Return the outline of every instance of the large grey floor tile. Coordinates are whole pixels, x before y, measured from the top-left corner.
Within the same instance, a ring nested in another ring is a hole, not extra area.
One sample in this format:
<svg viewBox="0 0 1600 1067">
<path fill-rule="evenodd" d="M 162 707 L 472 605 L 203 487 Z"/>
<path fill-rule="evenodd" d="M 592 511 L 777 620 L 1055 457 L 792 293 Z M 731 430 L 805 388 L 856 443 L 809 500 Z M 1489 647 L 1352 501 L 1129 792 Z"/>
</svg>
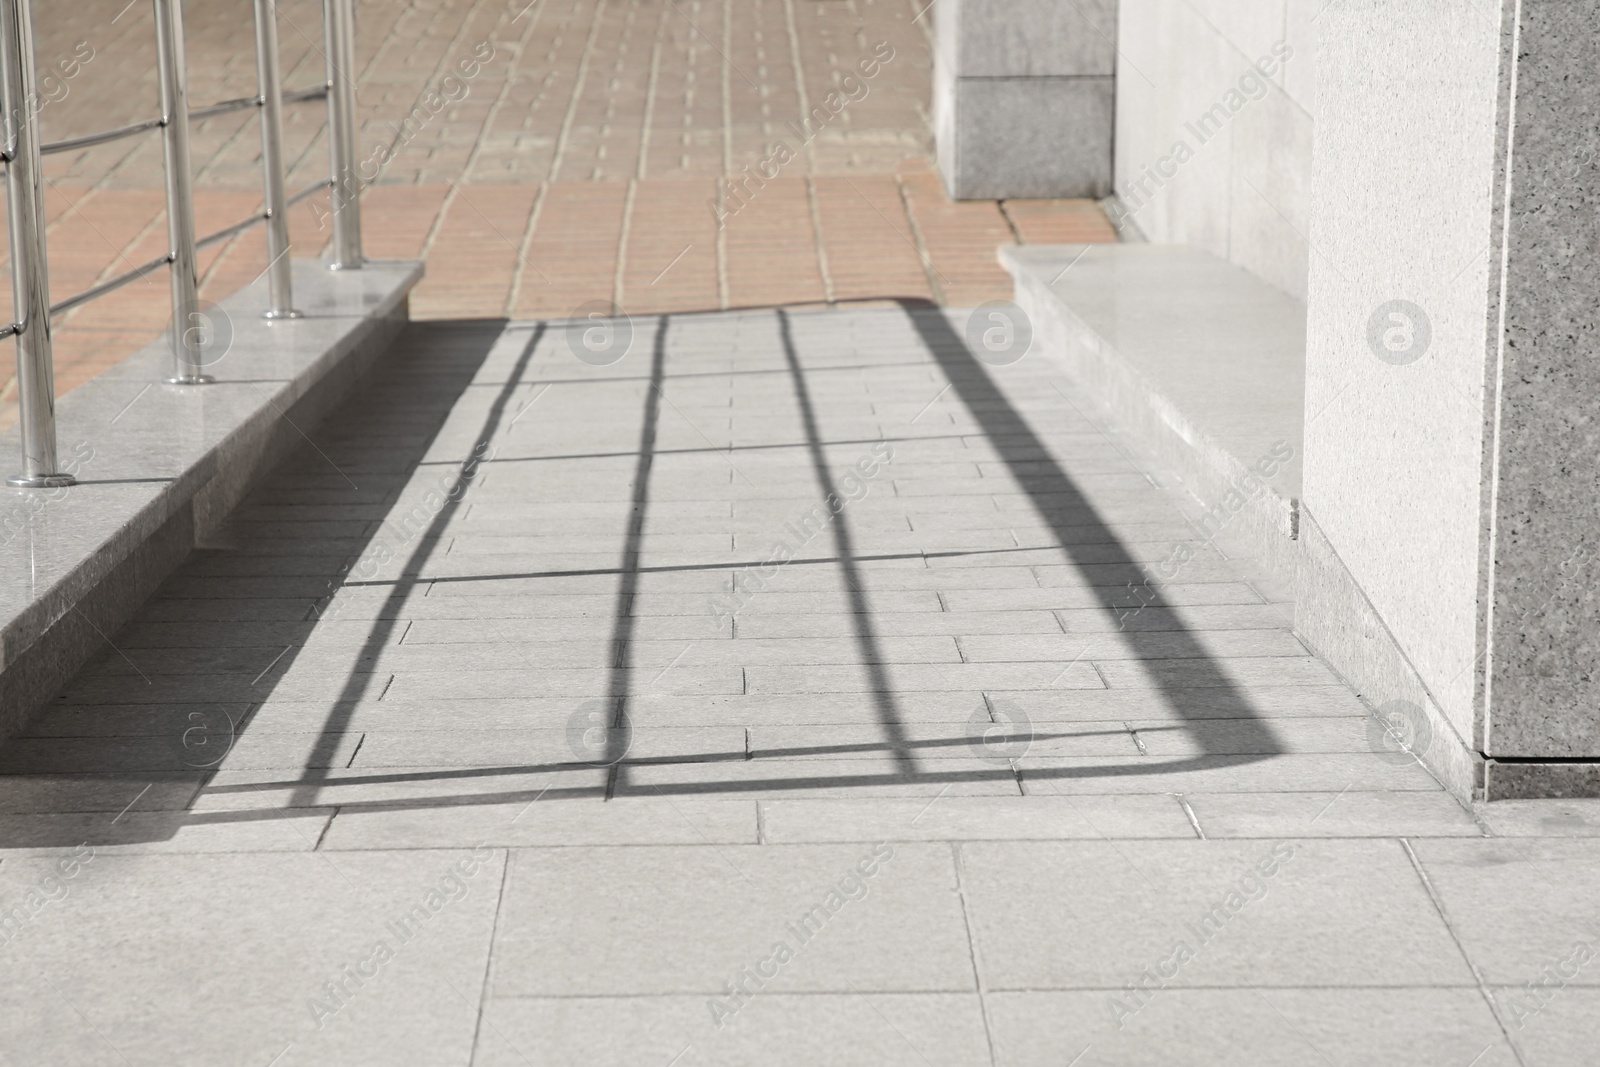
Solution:
<svg viewBox="0 0 1600 1067">
<path fill-rule="evenodd" d="M 1176 955 L 1182 942 L 1196 958 L 1174 981 L 1183 986 L 1361 985 L 1382 973 L 1386 984 L 1405 986 L 1471 984 L 1473 976 L 1402 848 L 1394 841 L 1285 841 L 969 843 L 958 846 L 981 970 L 988 989 L 1116 988 Z"/>
<path fill-rule="evenodd" d="M 1185 796 L 1208 838 L 1359 837 L 1482 837 L 1484 831 L 1455 797 L 1445 791 L 1368 791 L 1346 790 L 1341 792 L 1193 793 Z"/>
<path fill-rule="evenodd" d="M 483 642 L 508 642 L 609 640 L 616 624 L 608 614 L 586 616 L 462 619 L 446 618 L 413 620 L 394 636 L 408 646 L 445 646 Z M 697 640 L 732 637 L 725 626 L 718 630 L 711 618 L 652 616 L 648 623 L 640 622 L 641 635 L 657 640 Z"/>
<path fill-rule="evenodd" d="M 593 712 L 585 709 L 582 702 L 572 702 L 573 725 L 560 728 L 478 729 L 435 719 L 429 730 L 371 730 L 348 766 L 356 769 L 426 765 L 438 766 L 551 765 L 616 761 L 621 758 L 654 761 L 715 761 L 742 760 L 748 757 L 745 730 L 735 727 L 682 727 L 640 726 L 623 731 L 608 731 L 586 723 L 609 723 L 609 712 L 599 700 Z"/>
<path fill-rule="evenodd" d="M 1321 661 L 1309 656 L 1274 656 L 1257 658 L 1234 657 L 1223 659 L 1158 659 L 1135 661 L 1106 660 L 1096 662 L 1110 688 L 1206 686 L 1299 685 L 1325 686 L 1336 683 L 1338 679 Z"/>
<path fill-rule="evenodd" d="M 1572 985 L 1558 989 L 1552 986 L 1535 994 L 1524 987 L 1495 989 L 1494 994 L 1512 1040 L 1522 1052 L 1523 1062 L 1533 1067 L 1585 1067 L 1595 1061 L 1597 1048 L 1600 1044 L 1600 990 Z"/>
<path fill-rule="evenodd" d="M 1135 757 L 1140 753 L 1130 732 L 1119 723 L 1099 723 L 1047 726 L 1015 722 L 997 724 L 982 701 L 977 701 L 966 721 L 936 724 L 910 723 L 901 728 L 906 744 L 918 759 L 935 760 L 946 758 L 1010 758 L 1025 751 L 1060 754 Z M 834 759 L 880 756 L 893 750 L 890 732 L 876 725 L 770 726 L 753 725 L 749 729 L 749 750 L 753 758 L 804 759 Z"/>
<path fill-rule="evenodd" d="M 1362 717 L 1367 711 L 1360 702 L 1345 686 L 1266 686 L 1242 688 L 1201 686 L 1125 689 L 1038 691 L 992 690 L 989 695 L 1019 702 L 1035 721 L 1155 720 L 1180 721 L 1250 717 L 1265 719 L 1301 717 Z"/>
<path fill-rule="evenodd" d="M 200 770 L 172 773 L 130 774 L 32 774 L 0 776 L 0 814 L 39 812 L 100 812 L 119 813 L 134 805 L 143 810 L 168 810 L 184 808 L 190 803 L 205 776 Z"/>
<path fill-rule="evenodd" d="M 888 690 L 910 692 L 963 690 L 1058 689 L 1100 689 L 1106 686 L 1092 664 L 1081 660 L 1077 662 L 884 664 L 879 671 L 870 671 L 864 666 L 840 666 L 790 667 L 754 666 L 745 671 L 750 693 L 862 693 Z"/>
<path fill-rule="evenodd" d="M 1493 834 L 1511 837 L 1600 837 L 1600 799 L 1500 801 L 1476 804 L 1475 809 L 1478 816 L 1489 828 Z"/>
<path fill-rule="evenodd" d="M 941 993 L 905 994 L 856 993 L 796 995 L 785 991 L 784 970 L 776 978 L 717 1027 L 704 997 L 628 997 L 496 998 L 489 1001 L 474 1067 L 540 1067 L 580 1063 L 594 1067 L 631 1067 L 638 1064 L 702 1064 L 740 1067 L 750 1064 L 802 1067 L 823 1063 L 854 1067 L 969 1067 L 990 1062 L 983 1013 L 976 994 Z"/>
<path fill-rule="evenodd" d="M 1149 755 L 1162 757 L 1216 754 L 1337 752 L 1342 753 L 1369 753 L 1375 750 L 1368 738 L 1368 724 L 1376 720 L 1365 717 L 1329 717 L 1312 717 L 1219 719 L 1186 723 L 1181 726 L 1159 721 L 1129 721 Z"/>
<path fill-rule="evenodd" d="M 763 759 L 742 762 L 634 764 L 624 765 L 616 788 L 619 795 L 795 797 L 804 795 L 846 797 L 1019 796 L 1020 792 L 1012 767 L 992 759 L 952 758 L 920 761 L 914 769 L 906 763 L 886 756 L 878 759 L 820 760 Z"/>
<path fill-rule="evenodd" d="M 90 668 L 98 675 L 127 677 L 135 681 L 139 675 L 211 675 L 242 674 L 248 682 L 278 677 L 292 666 L 299 671 L 350 671 L 358 662 L 371 663 L 375 661 L 378 648 L 366 653 L 365 646 L 284 644 L 238 646 L 232 645 L 145 648 L 128 654 L 104 657 Z M 375 666 L 362 666 L 363 670 L 374 670 Z"/>
<path fill-rule="evenodd" d="M 718 628 L 708 620 L 701 631 L 691 636 L 660 640 L 641 637 L 629 643 L 632 668 L 650 678 L 668 668 L 806 664 L 841 664 L 858 662 L 862 647 L 851 637 L 764 639 L 741 637 L 730 641 L 727 625 Z M 407 671 L 493 669 L 506 665 L 537 664 L 539 668 L 606 667 L 615 659 L 615 646 L 609 634 L 584 641 L 500 641 L 475 645 L 406 643 L 361 656 L 362 670 Z M 887 662 L 962 662 L 952 636 L 904 636 L 890 632 L 881 638 L 877 649 Z M 337 666 L 338 658 L 328 657 Z"/>
<path fill-rule="evenodd" d="M 1413 848 L 1441 900 L 1444 911 L 1466 951 L 1491 985 L 1519 985 L 1540 980 L 1545 967 L 1559 968 L 1568 984 L 1600 988 L 1600 915 L 1595 906 L 1595 872 L 1600 862 L 1600 839 L 1500 839 L 1474 840 L 1418 840 Z M 1582 965 L 1568 964 L 1580 942 L 1590 946 L 1591 961 Z"/>
<path fill-rule="evenodd" d="M 314 732 L 250 734 L 247 729 L 232 737 L 224 726 L 208 731 L 201 746 L 182 729 L 165 736 L 41 738 L 21 737 L 10 740 L 0 751 L 0 770 L 8 774 L 110 773 L 123 771 L 179 772 L 225 766 L 235 769 L 323 767 L 346 766 L 362 740 L 359 733 Z M 209 722 L 227 721 L 216 715 Z"/>
<path fill-rule="evenodd" d="M 879 720 L 880 699 L 873 693 L 769 693 L 723 694 L 695 697 L 648 693 L 629 698 L 629 717 L 638 725 L 698 724 L 707 726 L 776 727 L 811 725 L 827 726 L 871 724 Z M 904 723 L 964 723 L 983 702 L 981 690 L 918 693 L 914 699 L 896 700 L 896 713 Z"/>
<path fill-rule="evenodd" d="M 987 998 L 998 1067 L 1057 1067 L 1070 1062 L 1076 1067 L 1232 1067 L 1241 1063 L 1258 1067 L 1363 1067 L 1374 1064 L 1428 1064 L 1482 1067 L 1512 1067 L 1518 1063 L 1486 1002 L 1476 988 L 1428 989 L 1185 989 L 1168 987 L 1138 999 L 1120 988 L 1075 992 L 1010 992 L 990 994 Z"/>
<path fill-rule="evenodd" d="M 933 634 L 959 636 L 978 634 L 1050 634 L 1062 632 L 1055 618 L 1048 610 L 986 611 L 922 613 L 900 613 L 907 617 L 894 620 L 894 631 L 903 636 Z M 791 615 L 759 615 L 740 620 L 740 637 L 781 639 L 795 637 L 850 636 L 854 634 L 854 621 L 846 616 L 827 614 L 795 614 Z"/>
<path fill-rule="evenodd" d="M 145 606 L 141 617 L 151 622 L 202 623 L 208 622 L 301 621 L 323 608 L 318 598 L 311 597 L 276 600 L 255 600 L 243 598 L 223 600 L 202 600 L 156 597 Z M 386 613 L 392 618 L 399 610 L 380 601 L 343 612 L 342 618 L 375 618 Z"/>
<path fill-rule="evenodd" d="M 466 1063 L 476 1027 L 476 996 L 482 982 L 502 876 L 504 853 L 461 851 L 379 855 L 293 855 L 95 855 L 64 882 L 66 894 L 34 913 L 0 958 L 0 1040 L 9 1053 L 26 1049 L 26 1062 L 208 1064 L 227 1063 L 329 1064 Z M 42 883 L 59 859 L 10 860 L 0 866 L 0 884 L 7 899 Z M 349 982 L 345 1001 L 319 1013 L 311 1004 L 332 1001 L 325 984 L 343 979 L 346 966 L 376 972 Z M 406 939 L 392 927 L 414 909 L 421 909 Z M 379 964 L 378 944 L 386 944 L 389 958 Z"/>
<path fill-rule="evenodd" d="M 117 815 L 110 813 L 25 814 L 0 816 L 0 859 L 85 844 L 106 852 L 256 852 L 313 851 L 332 817 L 333 809 L 304 807 L 291 810 L 209 814 L 177 811 L 132 811 Z"/>
<path fill-rule="evenodd" d="M 332 702 L 266 701 L 256 712 L 248 729 L 254 733 L 295 733 L 328 729 L 333 723 L 343 730 L 360 732 L 437 733 L 449 731 L 471 734 L 483 731 L 564 734 L 570 725 L 589 724 L 591 714 L 616 707 L 616 700 L 608 696 L 576 697 L 515 696 L 477 700 L 428 700 L 378 699 Z M 711 716 L 711 710 L 734 708 L 764 709 L 768 704 L 742 694 L 723 694 L 710 697 L 643 695 L 628 699 L 629 721 L 635 726 L 635 739 L 642 743 L 650 730 L 674 729 L 684 738 L 689 730 L 699 730 L 707 738 L 728 727 L 741 728 L 765 717 L 759 711 Z M 870 716 L 870 698 L 848 700 L 857 719 Z M 975 693 L 967 699 L 965 715 L 982 700 Z M 656 713 L 657 708 L 671 709 L 668 713 Z M 734 747 L 742 752 L 742 740 Z"/>
<path fill-rule="evenodd" d="M 26 729 L 25 737 L 155 737 L 175 739 L 181 749 L 183 736 L 188 732 L 191 740 L 214 733 L 224 735 L 241 730 L 254 705 L 248 703 L 211 705 L 58 705 L 51 707 Z"/>
<path fill-rule="evenodd" d="M 762 841 L 775 844 L 840 841 L 915 840 L 1045 840 L 1117 838 L 1193 838 L 1196 833 L 1176 797 L 1162 795 L 1058 797 L 984 797 L 937 795 L 928 799 L 772 799 L 760 801 Z"/>
<path fill-rule="evenodd" d="M 375 639 L 374 629 L 370 623 L 339 620 L 318 621 L 313 619 L 296 621 L 178 622 L 138 622 L 115 637 L 117 645 L 125 651 L 136 649 L 218 647 L 268 645 L 281 649 L 287 645 L 323 645 L 340 648 L 363 645 Z M 402 626 L 398 631 L 381 634 L 381 640 L 398 641 L 405 630 Z"/>
<path fill-rule="evenodd" d="M 1115 633 L 1020 635 L 963 635 L 959 642 L 964 659 L 975 662 L 1005 662 L 1058 659 L 1065 662 L 1082 656 L 1098 661 L 1105 659 L 1157 659 L 1171 657 L 1306 657 L 1306 649 L 1289 633 L 1279 628 L 1262 630 L 1228 629 L 1212 631 L 1131 631 Z"/>
<path fill-rule="evenodd" d="M 345 698 L 353 683 L 362 685 L 374 693 L 381 692 L 392 676 L 387 674 L 346 676 L 342 673 L 270 676 L 257 686 L 248 672 L 235 675 L 156 675 L 146 682 L 135 676 L 103 675 L 84 675 L 69 685 L 58 699 L 60 703 L 96 705 L 130 703 L 159 704 L 189 704 L 248 703 L 262 701 L 270 695 L 280 699 L 307 701 L 329 701 Z"/>
<path fill-rule="evenodd" d="M 1081 634 L 1121 632 L 1146 632 L 1180 630 L 1215 631 L 1230 629 L 1248 630 L 1282 628 L 1289 623 L 1275 607 L 1261 604 L 1229 605 L 1147 608 L 1134 614 L 1095 609 L 1059 610 L 1054 613 L 1067 634 Z"/>
<path fill-rule="evenodd" d="M 794 957 L 783 969 L 789 992 L 953 992 L 973 989 L 973 973 L 949 845 L 884 843 L 828 845 L 545 849 L 515 850 L 497 932 L 490 995 L 717 994 L 745 968 L 776 956 L 781 942 Z"/>
<path fill-rule="evenodd" d="M 821 591 L 792 591 L 779 585 L 760 592 L 747 600 L 739 612 L 741 618 L 747 615 L 783 615 L 824 612 L 846 614 L 854 610 L 852 601 L 847 593 L 837 588 Z M 642 593 L 634 603 L 633 610 L 636 615 L 675 615 L 714 618 L 708 594 Z M 870 610 L 876 613 L 930 613 L 943 610 L 939 594 L 930 590 L 914 591 L 877 591 L 870 596 Z M 566 606 L 568 610 L 615 610 L 613 597 L 609 603 Z M 480 613 L 483 608 L 483 597 L 477 597 L 471 607 Z M 725 592 L 726 580 L 720 586 L 707 592 Z M 526 613 L 534 614 L 533 608 L 525 608 Z M 958 610 L 952 602 L 949 610 Z M 952 597 L 964 594 L 947 594 Z"/>
<path fill-rule="evenodd" d="M 1065 758 L 1029 754 L 1016 760 L 1024 791 L 1032 795 L 1096 792 L 1254 792 L 1299 791 L 1335 793 L 1347 789 L 1368 791 L 1399 790 L 1438 791 L 1443 787 L 1419 765 L 1389 763 L 1370 753 L 1331 753 L 1267 755 L 1224 755 L 1166 758 L 1147 756 L 1134 761 L 1102 757 Z"/>
<path fill-rule="evenodd" d="M 464 672 L 438 670 L 397 674 L 384 698 L 414 701 L 460 699 L 504 699 L 520 692 L 595 698 L 613 693 L 619 684 L 642 690 L 648 682 L 654 691 L 687 694 L 738 693 L 744 691 L 744 680 L 738 667 L 676 667 L 656 677 L 644 671 L 636 681 L 628 672 L 600 668 L 586 670 L 560 668 L 542 669 L 535 665 L 511 669 Z"/>
<path fill-rule="evenodd" d="M 757 811 L 752 799 L 717 800 L 649 797 L 606 800 L 600 797 L 556 799 L 545 794 L 520 803 L 459 803 L 443 806 L 432 803 L 375 805 L 354 810 L 341 809 L 320 845 L 325 850 L 459 847 L 484 843 L 494 846 L 755 844 L 757 837 Z"/>
<path fill-rule="evenodd" d="M 608 774 L 606 767 L 567 765 L 559 768 L 502 765 L 485 767 L 445 768 L 430 766 L 380 768 L 367 771 L 344 769 L 298 773 L 267 770 L 221 770 L 195 795 L 192 807 L 198 811 L 256 810 L 314 805 L 335 806 L 346 812 L 392 807 L 396 802 L 442 807 L 460 804 L 525 804 L 541 795 L 551 800 L 604 796 Z"/>
</svg>

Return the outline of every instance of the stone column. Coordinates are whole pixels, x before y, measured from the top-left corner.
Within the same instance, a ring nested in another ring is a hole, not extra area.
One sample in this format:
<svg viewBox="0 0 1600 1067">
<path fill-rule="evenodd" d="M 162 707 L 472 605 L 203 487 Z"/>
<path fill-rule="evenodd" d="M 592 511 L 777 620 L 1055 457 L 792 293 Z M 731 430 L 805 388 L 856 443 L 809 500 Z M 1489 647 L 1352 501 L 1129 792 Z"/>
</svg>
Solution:
<svg viewBox="0 0 1600 1067">
<path fill-rule="evenodd" d="M 938 0 L 923 17 L 936 20 L 934 113 L 938 161 L 948 193 L 955 199 L 1026 197 L 1102 197 L 1111 191 L 1116 15 L 1115 0 Z"/>
<path fill-rule="evenodd" d="M 1328 4 L 1320 20 L 1309 271 L 1305 467 L 1297 627 L 1454 789 L 1490 797 L 1600 795 L 1600 257 L 1600 0 L 1371 0 Z"/>
</svg>

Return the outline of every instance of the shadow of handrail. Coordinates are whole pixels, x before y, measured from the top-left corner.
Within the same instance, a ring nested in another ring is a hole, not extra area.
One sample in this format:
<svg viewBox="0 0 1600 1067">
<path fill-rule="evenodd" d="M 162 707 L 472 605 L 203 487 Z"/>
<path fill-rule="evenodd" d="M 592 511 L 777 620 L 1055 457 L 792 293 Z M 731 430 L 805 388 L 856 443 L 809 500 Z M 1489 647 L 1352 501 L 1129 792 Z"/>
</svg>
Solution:
<svg viewBox="0 0 1600 1067">
<path fill-rule="evenodd" d="M 856 554 L 848 518 L 841 513 L 834 522 L 835 553 L 812 562 L 839 565 L 851 600 L 851 620 L 885 738 L 865 745 L 824 745 L 773 751 L 771 776 L 640 785 L 629 782 L 628 768 L 671 763 L 718 763 L 716 753 L 637 759 L 608 749 L 609 779 L 605 786 L 581 785 L 383 800 L 337 801 L 341 810 L 387 810 L 501 803 L 548 794 L 548 799 L 649 795 L 736 795 L 772 791 L 860 788 L 913 781 L 932 785 L 1014 780 L 1014 767 L 940 769 L 916 756 L 961 739 L 914 740 L 907 738 L 858 565 L 885 557 Z M 946 312 L 925 302 L 905 300 L 899 304 L 929 353 L 1050 531 L 1074 530 L 1073 538 L 1057 537 L 1057 547 L 1076 567 L 1141 566 L 952 328 Z M 1118 762 L 1108 757 L 1075 766 L 1028 766 L 1024 775 L 1045 780 L 1159 774 L 1227 767 L 1266 759 L 1285 751 L 1268 725 L 1191 632 L 1180 627 L 1163 633 L 1180 647 L 1166 654 L 1208 675 L 1179 684 L 1157 677 L 1156 690 L 1202 751 L 1198 755 Z M 667 316 L 658 319 L 636 465 L 629 523 L 620 567 L 601 571 L 620 576 L 611 641 L 619 659 L 607 685 L 618 725 L 626 723 L 632 687 L 633 603 L 641 574 L 664 569 L 701 569 L 697 563 L 671 568 L 639 567 L 640 540 L 650 499 L 649 480 L 665 379 Z M 520 386 L 547 324 L 516 326 L 495 320 L 448 328 L 412 326 L 403 344 L 456 344 L 456 364 L 446 384 L 430 382 L 428 398 L 442 425 L 493 347 L 510 329 L 530 331 L 476 435 L 480 446 L 500 433 L 513 392 Z M 201 788 L 215 796 L 292 787 L 288 808 L 317 806 L 322 786 L 462 780 L 545 772 L 594 770 L 593 763 L 555 763 L 330 775 L 329 768 L 308 766 L 293 781 Z M 403 605 L 417 584 L 434 580 L 419 577 L 460 505 L 461 493 L 476 472 L 470 456 L 458 464 L 446 502 L 414 542 L 360 648 L 363 656 L 389 644 Z M 779 332 L 800 413 L 813 472 L 824 495 L 834 490 L 821 433 L 787 311 L 777 310 Z M 1193 725 L 1217 718 L 1219 700 L 1260 726 L 1253 752 L 1228 751 Z M 889 755 L 898 767 L 887 774 L 877 769 L 807 776 L 782 757 L 869 754 Z M 324 738 L 345 733 L 356 708 L 380 676 L 351 669 L 322 724 Z M 187 821 L 209 823 L 260 819 L 260 811 L 185 812 L 148 832 L 171 835 Z M 1129 608 L 1118 587 L 1090 586 L 1105 611 Z M 1171 612 L 1173 607 L 1158 586 L 1148 585 L 1147 608 Z M 1209 696 L 1204 709 L 1188 708 L 1185 697 L 1199 685 Z M 412 448 L 414 472 L 434 434 Z M 279 680 L 304 646 L 294 647 L 274 675 Z M 341 568 L 341 574 L 366 553 L 370 540 Z M 1071 731 L 1038 736 L 1043 739 L 1079 736 Z M 737 564 L 719 563 L 704 568 L 733 568 Z"/>
<path fill-rule="evenodd" d="M 1084 559 L 1083 544 L 1075 539 L 1058 539 L 1058 546 L 1074 566 L 1121 565 L 1140 572 L 1144 570 L 1109 524 L 1052 455 L 1049 450 L 952 327 L 944 309 L 923 301 L 902 300 L 900 305 L 968 411 L 1005 463 L 1011 476 L 1026 494 L 1036 514 L 1052 532 L 1065 527 L 1089 527 L 1101 533 L 1094 560 Z M 1256 721 L 1268 739 L 1273 736 L 1248 701 L 1189 630 L 1181 626 L 1170 632 L 1179 647 L 1173 657 L 1212 668 L 1206 687 L 1223 690 L 1238 703 L 1242 718 Z M 1184 721 L 1192 721 L 1182 701 L 1184 687 L 1157 680 L 1157 688 L 1172 711 Z M 1140 595 L 1141 608 L 1170 611 L 1174 607 L 1155 583 L 1144 582 L 1149 598 Z M 1090 586 L 1106 611 L 1116 612 L 1131 605 L 1119 603 L 1106 586 Z M 1269 751 L 1250 755 L 1246 762 L 1283 753 L 1283 747 L 1274 740 Z M 1199 759 L 1239 755 L 1205 752 Z M 1204 733 L 1195 735 L 1202 747 L 1207 743 Z"/>
</svg>

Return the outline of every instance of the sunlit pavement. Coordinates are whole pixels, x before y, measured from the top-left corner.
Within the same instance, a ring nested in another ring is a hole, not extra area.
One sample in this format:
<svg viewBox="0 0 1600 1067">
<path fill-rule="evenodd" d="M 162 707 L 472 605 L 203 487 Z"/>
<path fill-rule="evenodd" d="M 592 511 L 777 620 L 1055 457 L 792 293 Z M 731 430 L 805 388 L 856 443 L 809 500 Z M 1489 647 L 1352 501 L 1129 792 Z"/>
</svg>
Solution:
<svg viewBox="0 0 1600 1067">
<path fill-rule="evenodd" d="M 1584 1063 L 1599 1002 L 1591 969 L 1595 809 L 1565 802 L 1462 809 L 1290 633 L 1288 604 L 1251 566 L 1197 536 L 1178 486 L 1131 451 L 1044 357 L 967 344 L 968 314 L 913 307 L 641 317 L 598 334 L 545 321 L 414 326 L 366 391 L 326 424 L 159 593 L 26 735 L 0 748 L 4 901 L 0 1046 L 17 1063 L 791 1064 L 1476 1063 L 1529 1064 Z"/>
</svg>

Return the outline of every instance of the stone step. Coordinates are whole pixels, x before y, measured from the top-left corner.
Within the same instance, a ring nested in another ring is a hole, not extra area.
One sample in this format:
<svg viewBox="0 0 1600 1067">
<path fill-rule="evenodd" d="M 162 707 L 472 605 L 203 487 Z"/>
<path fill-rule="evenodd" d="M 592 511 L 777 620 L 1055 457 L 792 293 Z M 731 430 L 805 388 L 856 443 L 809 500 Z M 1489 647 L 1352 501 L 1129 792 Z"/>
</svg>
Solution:
<svg viewBox="0 0 1600 1067">
<path fill-rule="evenodd" d="M 216 381 L 195 387 L 164 384 L 172 369 L 171 349 L 165 336 L 60 397 L 55 411 L 62 466 L 79 480 L 73 488 L 7 491 L 0 499 L 0 741 L 14 734 L 102 648 L 158 586 L 284 456 L 307 442 L 307 433 L 343 399 L 401 331 L 408 317 L 407 296 L 423 275 L 420 262 L 371 261 L 360 271 L 331 272 L 318 262 L 297 259 L 293 264 L 298 320 L 269 322 L 260 315 L 268 300 L 264 275 L 207 311 L 216 335 L 232 341 L 206 370 Z M 0 454 L 9 472 L 17 468 L 21 448 L 18 429 L 0 432 Z"/>
<path fill-rule="evenodd" d="M 1000 248 L 999 259 L 1015 278 L 1015 301 L 1032 322 L 1033 350 L 1056 360 L 1103 403 L 1119 427 L 1179 478 L 1207 512 L 1198 522 L 1207 540 L 1221 535 L 1243 545 L 1286 581 L 1292 575 L 1300 493 L 1304 406 L 1305 311 L 1299 302 L 1241 269 L 1200 250 L 1183 245 L 1107 244 L 1103 245 L 1031 245 Z"/>
</svg>

